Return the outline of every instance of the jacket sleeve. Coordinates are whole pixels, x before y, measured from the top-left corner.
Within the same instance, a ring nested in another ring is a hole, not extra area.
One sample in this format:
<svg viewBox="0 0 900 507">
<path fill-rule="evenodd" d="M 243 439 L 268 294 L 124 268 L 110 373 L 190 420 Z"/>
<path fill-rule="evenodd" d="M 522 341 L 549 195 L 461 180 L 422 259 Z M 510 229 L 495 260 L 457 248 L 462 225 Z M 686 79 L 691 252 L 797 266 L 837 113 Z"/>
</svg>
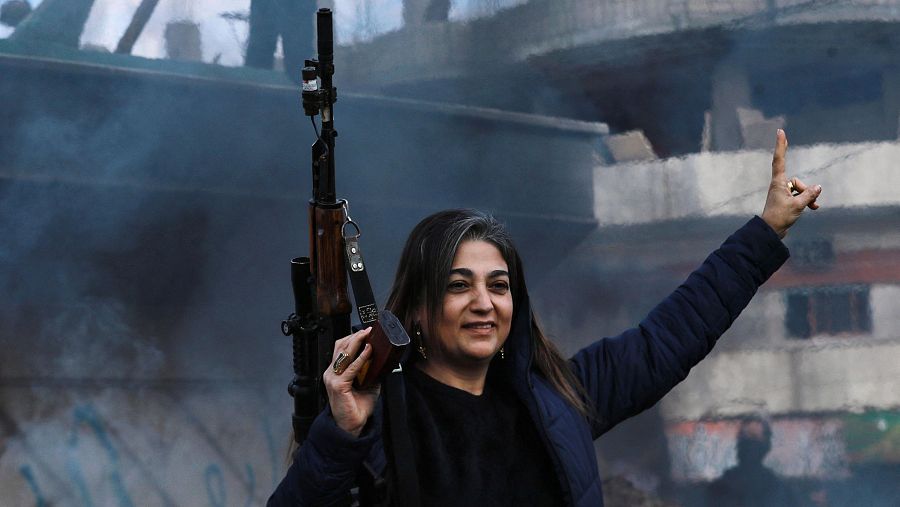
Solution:
<svg viewBox="0 0 900 507">
<path fill-rule="evenodd" d="M 597 411 L 591 430 L 595 439 L 616 424 L 652 406 L 688 374 L 689 370 L 709 353 L 716 341 L 729 327 L 748 303 L 760 285 L 770 277 L 789 257 L 788 250 L 769 226 L 760 217 L 755 217 L 731 236 L 715 251 L 677 289 L 654 308 L 638 326 L 615 337 L 602 339 L 578 352 L 572 359 L 575 374 L 583 384 L 586 394 Z"/>
<path fill-rule="evenodd" d="M 267 507 L 329 506 L 350 504 L 350 492 L 362 463 L 381 442 L 380 402 L 361 435 L 357 438 L 338 427 L 327 407 L 314 421 L 306 439 L 296 452 L 287 473 L 267 502 Z"/>
</svg>

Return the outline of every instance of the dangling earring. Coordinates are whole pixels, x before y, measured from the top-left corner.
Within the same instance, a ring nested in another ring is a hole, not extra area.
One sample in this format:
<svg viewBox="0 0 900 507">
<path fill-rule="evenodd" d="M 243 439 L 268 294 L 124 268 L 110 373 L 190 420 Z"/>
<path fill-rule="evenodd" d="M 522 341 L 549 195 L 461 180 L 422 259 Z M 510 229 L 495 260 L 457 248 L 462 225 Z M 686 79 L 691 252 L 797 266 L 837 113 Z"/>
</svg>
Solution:
<svg viewBox="0 0 900 507">
<path fill-rule="evenodd" d="M 420 325 L 416 322 L 414 325 L 417 342 L 418 342 L 417 349 L 422 358 L 423 359 L 427 360 L 426 350 L 422 336 L 421 331 Z"/>
<path fill-rule="evenodd" d="M 500 357 L 501 359 L 505 359 L 505 354 L 504 347 L 501 347 L 500 352 Z"/>
</svg>

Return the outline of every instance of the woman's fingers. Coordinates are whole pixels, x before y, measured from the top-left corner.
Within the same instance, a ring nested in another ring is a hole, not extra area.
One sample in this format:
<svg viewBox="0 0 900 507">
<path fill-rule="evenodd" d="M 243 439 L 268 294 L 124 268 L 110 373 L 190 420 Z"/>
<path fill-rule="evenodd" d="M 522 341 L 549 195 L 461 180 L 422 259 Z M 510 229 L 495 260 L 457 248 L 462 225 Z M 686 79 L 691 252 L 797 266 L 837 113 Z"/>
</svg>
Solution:
<svg viewBox="0 0 900 507">
<path fill-rule="evenodd" d="M 788 144 L 785 132 L 778 128 L 776 135 L 776 143 L 773 155 L 772 168 L 772 178 L 769 185 L 764 208 L 761 217 L 773 230 L 780 238 L 784 238 L 788 230 L 797 220 L 806 206 L 814 210 L 820 208 L 816 201 L 822 190 L 821 185 L 807 186 L 797 178 L 787 179 L 785 175 L 786 160 L 785 160 Z"/>
<path fill-rule="evenodd" d="M 367 328 L 336 341 L 332 358 L 332 363 L 326 370 L 323 375 L 327 386 L 331 383 L 334 388 L 341 385 L 348 386 L 352 385 L 353 374 L 347 374 L 347 371 L 354 362 L 357 352 L 364 341 L 366 336 L 368 336 L 371 328 Z M 342 390 L 346 390 L 345 386 Z"/>
<path fill-rule="evenodd" d="M 366 391 L 359 391 L 354 388 L 353 382 L 358 371 L 371 355 L 371 345 L 365 344 L 365 338 L 371 333 L 371 327 L 352 334 L 335 342 L 332 365 L 327 368 L 323 375 L 333 419 L 338 426 L 354 436 L 358 436 L 372 412 L 378 395 L 378 390 Z M 356 357 L 357 352 L 361 347 L 363 351 Z"/>
<path fill-rule="evenodd" d="M 788 145 L 787 139 L 784 130 L 778 128 L 776 135 L 776 144 L 773 156 L 772 169 L 772 179 L 778 179 L 784 176 L 785 170 L 785 158 Z"/>
<path fill-rule="evenodd" d="M 795 177 L 790 179 L 790 184 L 798 193 L 794 195 L 802 202 L 804 207 L 808 206 L 812 210 L 818 209 L 819 205 L 815 202 L 821 191 L 821 185 L 816 185 L 809 187 L 798 178 Z"/>
<path fill-rule="evenodd" d="M 352 378 L 355 378 L 357 374 L 362 368 L 365 363 L 369 360 L 372 352 L 372 348 L 370 344 L 366 343 L 364 346 L 363 350 L 360 354 L 348 367 L 344 374 Z"/>
<path fill-rule="evenodd" d="M 370 327 L 354 333 L 336 341 L 335 344 L 332 359 L 333 361 L 337 359 L 338 355 L 342 353 L 352 357 L 356 354 L 361 344 L 371 331 L 371 327 Z"/>
</svg>

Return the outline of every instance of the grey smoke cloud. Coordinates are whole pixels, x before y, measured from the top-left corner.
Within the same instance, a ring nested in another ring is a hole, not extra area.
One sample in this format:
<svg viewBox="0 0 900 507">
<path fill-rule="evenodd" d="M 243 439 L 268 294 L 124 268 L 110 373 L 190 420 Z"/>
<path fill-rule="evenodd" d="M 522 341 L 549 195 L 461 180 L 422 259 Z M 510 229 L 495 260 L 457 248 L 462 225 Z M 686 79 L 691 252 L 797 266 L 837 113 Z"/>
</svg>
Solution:
<svg viewBox="0 0 900 507">
<path fill-rule="evenodd" d="M 278 334 L 277 324 L 291 308 L 286 261 L 304 253 L 309 144 L 312 136 L 308 121 L 293 123 L 284 103 L 264 94 L 222 94 L 217 102 L 200 99 L 211 90 L 176 80 L 172 89 L 153 81 L 134 87 L 92 89 L 73 80 L 51 92 L 37 85 L 12 105 L 27 110 L 4 135 L 0 187 L 0 291 L 6 304 L 0 311 L 0 329 L 12 342 L 0 359 L 3 376 L 35 380 L 26 390 L 0 385 L 0 412 L 9 411 L 20 426 L 16 439 L 0 439 L 0 490 L 13 490 L 21 504 L 33 503 L 36 490 L 51 498 L 81 498 L 85 491 L 98 503 L 151 497 L 161 505 L 259 503 L 281 475 L 291 407 L 283 388 L 290 376 L 289 342 Z M 428 206 L 470 205 L 514 211 L 514 232 L 529 261 L 531 287 L 548 328 L 566 351 L 635 323 L 688 270 L 688 261 L 659 271 L 670 255 L 696 263 L 727 234 L 731 218 L 692 224 L 660 222 L 640 228 L 631 222 L 598 230 L 585 218 L 583 231 L 555 244 L 539 220 L 545 205 L 538 197 L 559 187 L 578 187 L 579 199 L 551 204 L 575 208 L 593 198 L 590 175 L 569 186 L 563 178 L 574 166 L 614 172 L 596 152 L 571 164 L 559 159 L 528 173 L 529 161 L 577 150 L 579 144 L 551 144 L 552 135 L 528 125 L 492 123 L 429 109 L 407 109 L 346 96 L 339 105 L 341 188 L 354 204 L 354 214 L 378 246 L 367 256 L 377 268 L 376 291 L 384 298 L 401 240 Z M 162 2 L 134 54 L 158 59 L 165 53 L 161 33 L 168 20 L 188 18 L 201 24 L 205 59 L 238 66 L 245 26 L 217 18 L 220 11 L 247 9 L 244 2 Z M 667 465 L 664 416 L 656 409 L 618 429 L 603 445 L 610 470 L 623 471 L 651 489 L 660 487 Z M 81 43 L 113 47 L 138 2 L 97 1 Z M 637 173 L 655 176 L 678 164 L 705 163 L 699 156 L 644 165 L 625 177 L 616 202 L 647 218 L 647 189 Z M 635 110 L 661 103 L 670 104 L 656 121 L 663 129 L 679 130 L 666 121 L 696 113 L 687 103 L 664 95 L 665 89 L 649 87 L 617 100 Z M 533 90 L 536 113 L 596 112 L 588 99 L 547 86 Z M 778 296 L 760 298 L 760 315 L 742 325 L 747 334 L 775 341 L 782 326 L 771 319 L 783 305 Z M 110 385 L 63 391 L 50 380 L 74 377 L 101 385 L 103 378 L 148 380 L 149 387 L 133 390 Z M 520 2 L 454 2 L 450 18 L 465 19 Z M 863 230 L 841 245 L 869 242 L 872 250 L 896 248 L 894 236 Z M 338 32 L 359 26 L 357 3 L 337 1 Z M 375 10 L 378 30 L 391 30 L 400 17 L 397 0 Z M 883 298 L 873 310 L 880 326 L 891 322 L 896 291 L 882 289 Z M 750 31 L 725 50 L 739 61 L 756 40 Z M 708 239 L 686 246 L 677 239 L 689 225 L 708 231 Z M 533 68 L 516 75 L 530 87 L 549 76 Z M 445 93 L 451 103 L 473 99 L 469 88 L 457 87 Z M 563 255 L 573 263 L 542 273 L 547 257 Z M 736 168 L 722 156 L 714 177 L 734 177 Z M 88 106 L 77 110 L 51 107 L 74 95 Z M 493 92 L 477 98 L 487 104 L 505 104 L 509 96 Z M 534 184 L 520 200 L 505 185 Z M 517 166 L 499 175 L 487 172 L 513 158 Z M 838 147 L 822 147 L 808 153 L 827 160 Z M 708 460 L 709 477 L 731 462 Z M 646 53 L 632 65 L 654 67 L 653 54 Z M 800 224 L 822 231 L 827 220 L 816 218 Z M 745 403 L 765 409 L 765 391 Z M 145 472 L 168 467 L 176 471 L 161 478 Z M 659 244 L 669 245 L 663 260 L 652 255 Z M 746 344 L 728 342 L 720 350 L 732 351 Z M 895 339 L 882 327 L 874 339 Z M 876 167 L 877 160 L 865 158 L 859 167 Z M 414 127 L 402 130 L 395 112 Z M 395 185 L 395 174 L 413 175 Z M 128 497 L 114 496 L 119 483 Z M 754 380 L 736 383 L 751 388 Z"/>
</svg>

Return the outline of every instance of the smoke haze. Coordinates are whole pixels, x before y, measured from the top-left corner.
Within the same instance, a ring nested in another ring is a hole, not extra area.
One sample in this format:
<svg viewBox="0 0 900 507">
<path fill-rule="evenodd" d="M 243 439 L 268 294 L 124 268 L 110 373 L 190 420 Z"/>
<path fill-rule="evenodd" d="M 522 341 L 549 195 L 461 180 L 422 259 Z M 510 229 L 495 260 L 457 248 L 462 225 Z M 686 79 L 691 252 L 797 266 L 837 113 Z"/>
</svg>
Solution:
<svg viewBox="0 0 900 507">
<path fill-rule="evenodd" d="M 604 477 L 625 478 L 640 493 L 683 505 L 706 505 L 708 486 L 738 462 L 737 443 L 743 421 L 760 415 L 771 425 L 773 449 L 764 463 L 804 502 L 824 497 L 833 505 L 890 505 L 896 498 L 900 413 L 900 292 L 897 178 L 900 73 L 896 56 L 900 3 L 727 1 L 717 6 L 681 2 L 495 1 L 449 2 L 444 11 L 410 0 L 404 17 L 404 2 L 337 0 L 337 186 L 362 228 L 376 295 L 383 303 L 407 232 L 420 218 L 441 208 L 474 207 L 492 211 L 508 224 L 524 259 L 534 302 L 546 328 L 566 353 L 634 325 L 734 230 L 762 208 L 770 174 L 772 132 L 785 127 L 791 140 L 788 172 L 825 188 L 819 213 L 807 213 L 786 240 L 794 257 L 768 282 L 710 356 L 661 403 L 600 439 L 597 451 Z M 262 505 L 284 473 L 292 405 L 284 389 L 291 376 L 290 345 L 277 326 L 293 307 L 287 263 L 306 251 L 311 126 L 300 108 L 297 88 L 278 70 L 243 68 L 249 1 L 161 1 L 130 55 L 111 54 L 140 1 L 95 1 L 76 48 L 16 43 L 8 26 L 0 31 L 0 219 L 0 474 L 0 489 L 9 505 Z M 197 25 L 200 59 L 167 60 L 166 27 L 173 21 Z"/>
</svg>

